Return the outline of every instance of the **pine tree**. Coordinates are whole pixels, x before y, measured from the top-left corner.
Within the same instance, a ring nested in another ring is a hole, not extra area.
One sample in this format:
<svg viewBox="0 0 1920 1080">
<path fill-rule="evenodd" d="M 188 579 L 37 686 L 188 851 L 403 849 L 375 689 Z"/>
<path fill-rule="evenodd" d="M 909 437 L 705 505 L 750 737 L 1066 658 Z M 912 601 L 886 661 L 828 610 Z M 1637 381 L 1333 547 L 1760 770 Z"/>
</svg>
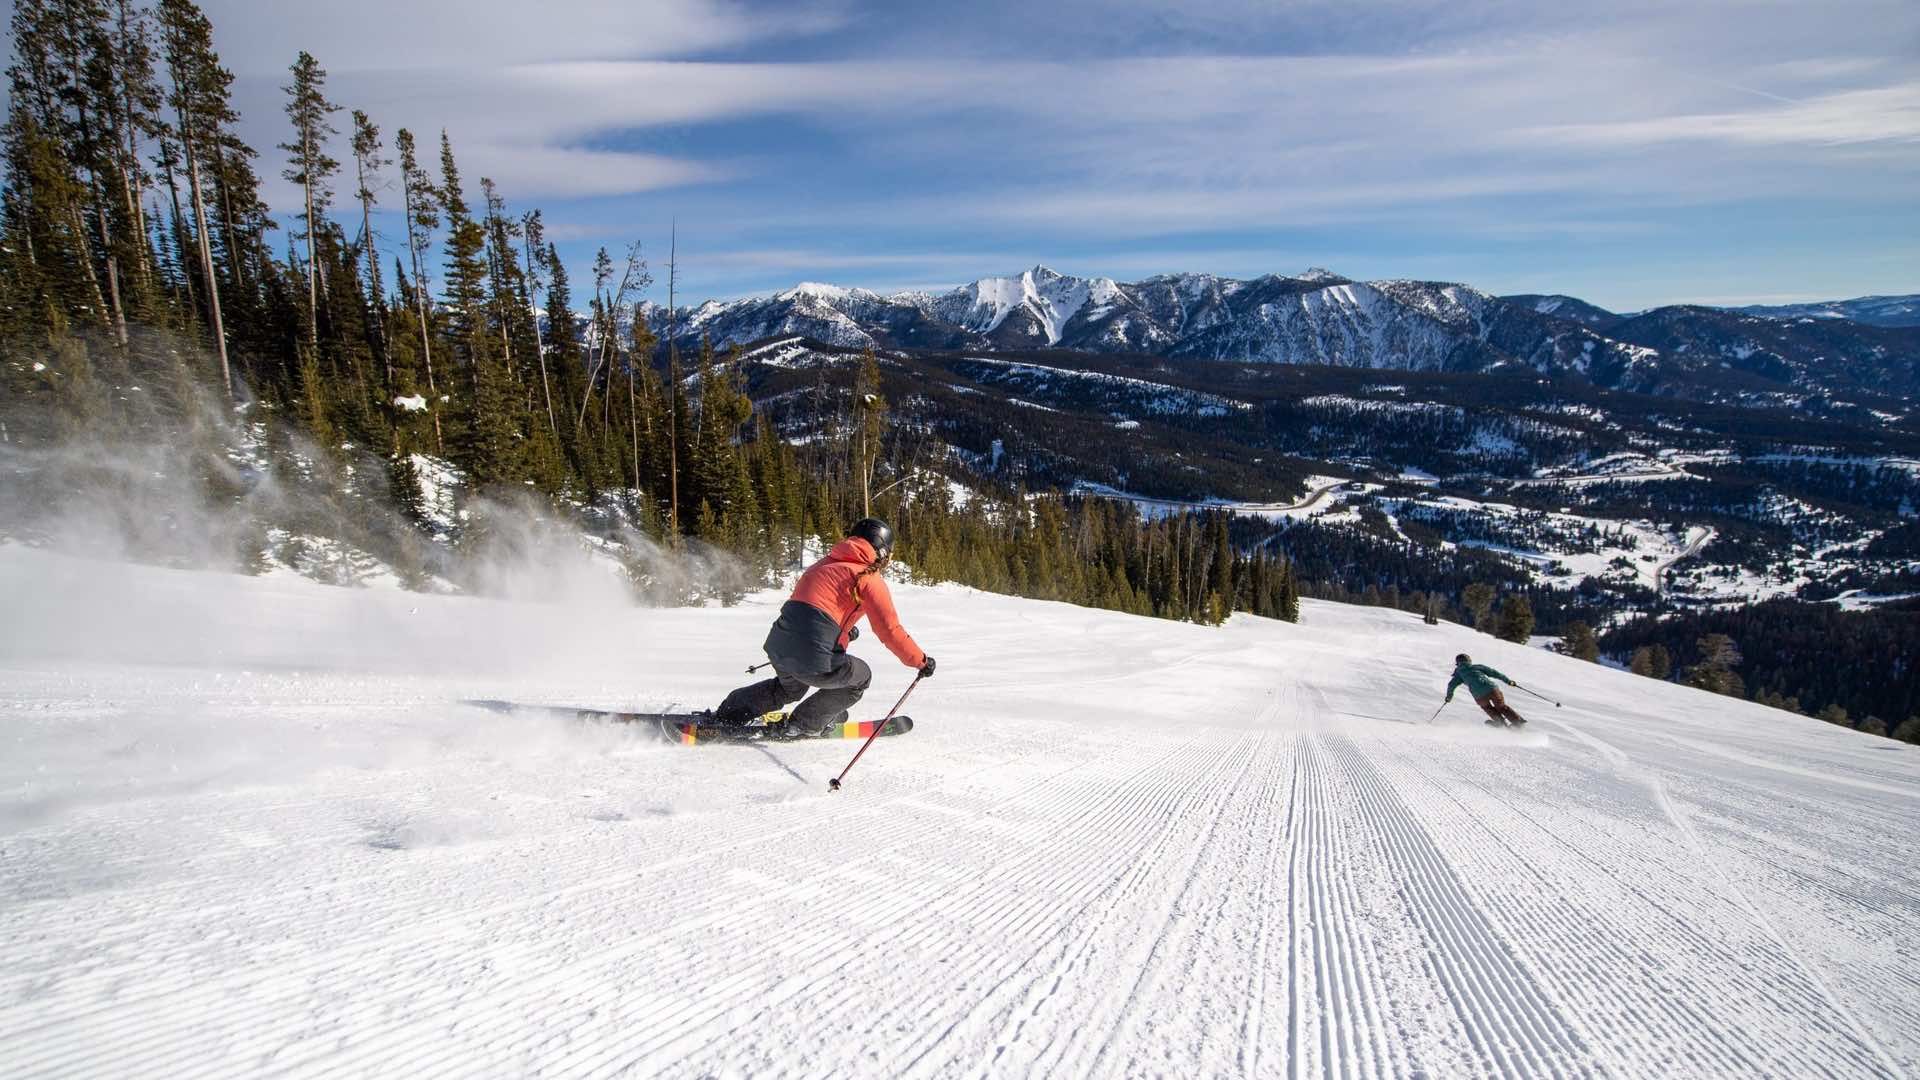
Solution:
<svg viewBox="0 0 1920 1080">
<path fill-rule="evenodd" d="M 319 307 L 319 273 L 316 243 L 323 229 L 321 217 L 331 204 L 333 193 L 328 180 L 338 171 L 339 163 L 326 153 L 325 141 L 337 132 L 328 118 L 340 108 L 324 97 L 326 74 L 311 54 L 302 50 L 290 69 L 294 81 L 283 89 L 288 98 L 285 110 L 294 131 L 293 140 L 278 146 L 290 155 L 284 178 L 303 189 L 305 208 L 300 217 L 306 248 L 306 273 L 308 289 L 307 330 L 308 347 L 318 353 Z"/>
<path fill-rule="evenodd" d="M 1229 532 L 1228 517 L 1225 512 L 1215 512 L 1209 515 L 1208 531 L 1212 538 L 1212 563 L 1209 574 L 1208 587 L 1210 592 L 1220 599 L 1220 605 L 1230 610 L 1231 598 L 1235 595 L 1236 585 L 1234 579 L 1234 559 Z M 1223 613 L 1220 618 L 1209 620 L 1217 624 L 1225 620 Z"/>
<path fill-rule="evenodd" d="M 448 231 L 444 252 L 445 298 L 452 317 L 450 332 L 456 357 L 471 365 L 485 347 L 485 284 L 487 269 L 483 256 L 486 240 L 484 229 L 473 217 L 464 199 L 461 181 L 448 136 L 443 129 L 441 136 L 441 181 L 437 193 Z"/>
<path fill-rule="evenodd" d="M 564 264 L 550 242 L 546 250 L 546 262 L 551 278 L 548 290 L 547 317 L 553 366 L 557 374 L 561 399 L 569 402 L 576 393 L 583 394 L 584 372 L 578 348 L 578 329 L 571 307 L 570 281 Z M 573 470 L 591 484 L 594 480 L 593 471 L 589 466 L 579 427 L 576 423 L 560 433 L 561 445 L 568 451 Z"/>
<path fill-rule="evenodd" d="M 65 157 L 55 129 L 49 129 L 20 90 L 21 67 L 13 68 L 14 87 L 5 136 L 8 183 L 5 194 L 7 244 L 4 253 L 8 268 L 9 313 L 22 320 L 18 329 L 49 330 L 59 338 L 71 327 L 99 324 L 100 302 L 79 210 L 84 197 L 82 187 Z M 19 23 L 24 6 L 16 9 L 15 22 Z"/>
<path fill-rule="evenodd" d="M 1907 743 L 1920 743 L 1920 714 L 1910 717 L 1895 728 L 1891 733 L 1891 737 Z"/>
<path fill-rule="evenodd" d="M 522 234 L 526 259 L 524 280 L 526 291 L 524 302 L 528 308 L 537 313 L 540 294 L 546 289 L 546 278 L 551 266 L 540 210 L 533 210 L 522 219 Z M 547 361 L 547 344 L 541 332 L 538 314 L 532 321 L 540 375 L 543 404 L 551 437 L 557 441 L 559 436 Z M 643 324 L 636 319 L 636 328 Z M 557 332 L 560 324 L 554 323 Z"/>
<path fill-rule="evenodd" d="M 135 270 L 130 311 L 142 319 L 154 319 L 158 288 L 153 254 L 148 245 L 148 222 L 142 201 L 153 180 L 140 159 L 142 142 L 162 136 L 164 127 L 159 118 L 163 100 L 155 73 L 150 11 L 135 6 L 134 0 L 112 0 L 110 61 L 102 67 L 99 97 L 115 102 L 116 117 L 112 126 L 118 137 L 112 152 L 116 160 L 113 172 L 119 183 L 121 223 L 116 233 L 129 253 Z"/>
<path fill-rule="evenodd" d="M 1279 616 L 1284 622 L 1297 623 L 1300 617 L 1300 593 L 1292 560 L 1288 559 L 1284 563 L 1281 576 L 1281 589 L 1279 599 Z"/>
<path fill-rule="evenodd" d="M 430 179 L 418 162 L 414 136 L 403 127 L 396 132 L 395 145 L 401 167 L 405 227 L 412 270 L 413 296 L 421 357 L 427 381 L 428 411 L 431 417 L 436 452 L 444 453 L 444 438 L 440 416 L 441 400 L 434 372 L 431 329 L 422 259 L 431 248 L 433 230 L 438 226 L 437 193 Z"/>
<path fill-rule="evenodd" d="M 503 362 L 490 350 L 480 350 L 472 360 L 473 394 L 466 433 L 460 448 L 461 463 L 475 484 L 481 486 L 510 483 L 524 478 L 524 464 L 520 451 L 521 438 L 517 389 Z"/>
<path fill-rule="evenodd" d="M 1515 593 L 1509 595 L 1501 605 L 1496 633 L 1503 640 L 1524 644 L 1530 639 L 1535 623 L 1535 619 L 1530 602 L 1525 596 Z"/>
<path fill-rule="evenodd" d="M 1744 697 L 1744 683 L 1735 669 L 1742 661 L 1740 650 L 1729 636 L 1722 634 L 1710 634 L 1699 639 L 1698 646 L 1702 659 L 1687 672 L 1685 680 L 1688 685 L 1715 693 Z"/>
<path fill-rule="evenodd" d="M 372 321 L 371 336 L 385 375 L 384 396 L 391 396 L 395 388 L 392 360 L 387 346 L 383 314 L 386 306 L 375 234 L 371 225 L 371 209 L 378 201 L 374 185 L 382 168 L 393 162 L 382 154 L 383 146 L 379 129 L 364 111 L 356 109 L 351 113 L 353 128 L 351 146 L 355 161 L 356 197 L 363 211 L 357 250 L 364 260 L 369 291 L 367 302 Z"/>
<path fill-rule="evenodd" d="M 1574 658 L 1597 663 L 1600 653 L 1598 642 L 1592 627 L 1583 621 L 1576 620 L 1566 626 L 1563 636 L 1563 651 Z"/>
<path fill-rule="evenodd" d="M 236 395 L 212 250 L 201 165 L 210 155 L 218 157 L 224 126 L 234 119 L 227 92 L 233 76 L 220 67 L 213 48 L 211 26 L 199 8 L 189 0 L 159 0 L 155 10 L 160 29 L 165 64 L 172 84 L 168 98 L 175 117 L 170 134 L 180 147 L 187 175 L 193 219 L 193 234 L 200 262 L 202 295 L 206 298 L 208 322 L 219 360 L 222 383 L 230 397 Z"/>
<path fill-rule="evenodd" d="M 1490 617 L 1495 596 L 1495 590 L 1490 584 L 1476 582 L 1467 586 L 1462 593 L 1462 603 L 1472 615 L 1475 628 L 1487 633 L 1495 632 Z"/>
</svg>

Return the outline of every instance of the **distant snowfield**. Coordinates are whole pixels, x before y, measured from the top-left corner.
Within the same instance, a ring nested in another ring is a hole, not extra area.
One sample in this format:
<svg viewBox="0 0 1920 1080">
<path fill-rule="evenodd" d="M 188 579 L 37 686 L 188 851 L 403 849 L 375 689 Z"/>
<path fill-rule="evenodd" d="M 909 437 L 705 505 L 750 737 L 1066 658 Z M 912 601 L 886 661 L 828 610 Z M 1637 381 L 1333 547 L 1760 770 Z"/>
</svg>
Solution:
<svg viewBox="0 0 1920 1080">
<path fill-rule="evenodd" d="M 1631 676 L 1389 611 L 1308 602 L 1300 626 L 1242 617 L 1211 629 L 942 588 L 897 587 L 903 616 L 941 665 L 909 702 L 916 731 L 875 745 L 838 795 L 824 789 L 854 744 L 684 748 L 621 729 L 480 711 L 466 697 L 607 706 L 710 704 L 742 678 L 781 596 L 761 593 L 736 609 L 562 608 L 87 563 L 0 547 L 0 716 L 0 1076 L 602 1075 L 1909 1076 L 1920 1072 L 1920 750 L 1802 718 Z M 1495 732 L 1460 698 L 1431 726 L 1452 654 L 1464 649 L 1564 702 L 1561 710 L 1515 692 L 1529 729 Z M 879 681 L 860 712 L 878 716 L 910 674 L 864 638 Z"/>
</svg>

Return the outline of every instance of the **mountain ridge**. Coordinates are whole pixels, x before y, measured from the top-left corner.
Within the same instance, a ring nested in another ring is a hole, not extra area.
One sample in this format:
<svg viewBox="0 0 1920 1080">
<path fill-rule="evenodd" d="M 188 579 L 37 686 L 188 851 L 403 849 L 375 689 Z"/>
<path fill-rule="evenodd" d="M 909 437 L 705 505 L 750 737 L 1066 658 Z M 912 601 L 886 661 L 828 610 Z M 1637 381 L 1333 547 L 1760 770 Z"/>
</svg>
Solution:
<svg viewBox="0 0 1920 1080">
<path fill-rule="evenodd" d="M 1012 275 L 983 277 L 943 293 L 920 291 L 881 292 L 808 281 L 775 294 L 678 308 L 644 304 L 640 310 L 658 334 L 688 351 L 705 340 L 722 349 L 795 334 L 837 347 L 999 351 L 1041 348 L 1153 355 L 1175 360 L 1308 364 L 1418 371 L 1521 372 L 1580 378 L 1602 387 L 1717 400 L 1839 394 L 1881 402 L 1905 402 L 1920 394 L 1920 327 L 1873 325 L 1836 317 L 1783 318 L 1699 305 L 1674 305 L 1623 315 L 1563 294 L 1495 295 L 1463 283 L 1409 279 L 1355 280 L 1321 268 L 1241 279 L 1196 272 L 1154 275 L 1134 282 L 1062 274 L 1041 264 Z"/>
</svg>

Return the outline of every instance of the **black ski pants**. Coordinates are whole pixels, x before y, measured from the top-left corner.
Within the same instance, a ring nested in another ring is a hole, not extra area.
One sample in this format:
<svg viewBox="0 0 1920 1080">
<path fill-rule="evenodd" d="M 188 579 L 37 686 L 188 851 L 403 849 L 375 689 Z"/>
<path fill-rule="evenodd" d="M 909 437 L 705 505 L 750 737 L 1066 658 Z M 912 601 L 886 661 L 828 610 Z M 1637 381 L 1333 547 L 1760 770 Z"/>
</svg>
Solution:
<svg viewBox="0 0 1920 1080">
<path fill-rule="evenodd" d="M 817 691 L 791 712 L 787 721 L 794 731 L 817 732 L 846 721 L 849 709 L 862 698 L 872 679 L 871 668 L 862 660 L 843 652 L 834 652 L 831 669 L 822 673 L 786 672 L 775 666 L 775 676 L 738 689 L 729 694 L 716 712 L 722 722 L 741 723 L 800 700 L 811 689 Z"/>
</svg>

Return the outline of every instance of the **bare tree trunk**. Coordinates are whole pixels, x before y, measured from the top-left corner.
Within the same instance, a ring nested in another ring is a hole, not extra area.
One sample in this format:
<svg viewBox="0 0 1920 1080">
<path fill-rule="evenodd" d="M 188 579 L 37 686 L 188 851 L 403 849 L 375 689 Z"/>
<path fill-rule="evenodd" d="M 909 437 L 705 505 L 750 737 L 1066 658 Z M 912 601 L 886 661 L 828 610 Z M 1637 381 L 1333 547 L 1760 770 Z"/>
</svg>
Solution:
<svg viewBox="0 0 1920 1080">
<path fill-rule="evenodd" d="M 607 364 L 611 355 L 611 344 L 617 331 L 617 327 L 604 325 L 599 322 L 609 308 L 602 304 L 601 315 L 594 321 L 600 331 L 596 336 L 594 351 L 594 361 L 591 367 L 579 415 L 576 421 L 576 428 L 582 427 L 590 404 L 591 394 L 603 366 Z M 620 284 L 613 300 L 614 305 L 621 303 L 629 290 L 632 276 L 637 260 L 637 255 L 630 253 Z M 605 422 L 606 408 L 603 402 L 603 437 L 605 433 Z M 602 300 L 602 294 L 596 292 L 595 300 L 598 305 Z M 609 397 L 613 378 L 609 372 Z"/>
<path fill-rule="evenodd" d="M 135 269 L 139 276 L 145 295 L 151 296 L 153 269 L 150 264 L 144 210 L 140 203 L 138 190 L 139 154 L 138 106 L 134 98 L 134 80 L 125 70 L 118 74 L 122 86 L 126 144 L 115 148 L 121 156 L 120 168 L 122 191 L 129 220 L 142 241 L 134 247 L 138 254 Z M 122 58 L 129 54 L 128 42 L 133 32 L 129 22 L 132 12 L 132 4 L 122 0 L 116 7 L 117 51 Z"/>
<path fill-rule="evenodd" d="M 678 508 L 677 413 L 678 396 L 677 385 L 678 366 L 674 361 L 674 347 L 670 342 L 670 384 L 667 389 L 669 408 L 670 497 L 669 514 L 669 537 L 676 546 L 679 541 Z"/>
<path fill-rule="evenodd" d="M 219 187 L 222 218 L 228 242 L 229 269 L 233 277 L 232 283 L 236 297 L 245 287 L 246 278 L 241 275 L 244 268 L 238 229 L 233 213 L 230 186 L 222 182 Z"/>
<path fill-rule="evenodd" d="M 224 330 L 219 292 L 209 244 L 197 153 L 190 138 L 183 137 L 187 126 L 183 121 L 182 126 L 184 150 L 188 167 L 189 185 L 196 226 L 197 242 L 208 293 L 208 303 L 223 379 L 230 398 L 235 396 Z"/>
<path fill-rule="evenodd" d="M 415 242 L 415 232 L 411 178 L 403 176 L 403 198 L 408 246 L 414 274 L 414 294 L 422 351 L 429 388 L 430 399 L 428 410 L 433 422 L 436 452 L 445 453 L 440 417 L 439 399 L 433 366 L 424 287 L 420 266 L 419 247 Z"/>
<path fill-rule="evenodd" d="M 377 249 L 370 222 L 371 193 L 366 185 L 364 163 L 357 165 L 363 212 L 363 227 L 362 248 L 366 258 L 369 284 L 374 288 L 374 296 L 368 306 L 372 314 L 374 337 L 379 342 L 385 375 L 386 392 L 392 393 L 394 383 L 391 354 L 384 332 L 384 313 L 379 298 L 379 281 L 380 273 Z"/>
<path fill-rule="evenodd" d="M 669 286 L 669 384 L 665 389 L 669 412 L 670 502 L 669 509 L 669 535 L 674 545 L 679 543 L 678 504 L 677 417 L 678 392 L 677 335 L 677 310 L 675 306 L 677 279 L 677 221 L 673 221 L 670 233 Z"/>
<path fill-rule="evenodd" d="M 633 481 L 633 486 L 637 496 L 641 489 L 639 443 L 639 422 L 637 413 L 635 387 L 635 368 L 638 358 L 636 350 L 630 353 L 628 367 L 628 391 Z M 634 317 L 637 321 L 642 316 L 636 304 Z"/>
<path fill-rule="evenodd" d="M 868 425 L 861 421 L 859 444 L 860 461 L 859 465 L 863 499 L 862 517 L 871 517 L 871 461 L 868 451 Z"/>
<path fill-rule="evenodd" d="M 555 419 L 544 349 L 544 337 L 539 325 L 539 313 L 537 309 L 531 312 L 535 335 L 543 397 L 552 435 L 557 440 L 557 425 Z M 535 279 L 533 275 L 534 261 L 530 237 L 527 246 L 527 276 L 529 284 L 529 297 L 531 301 Z M 532 225 L 527 228 L 532 232 Z"/>
<path fill-rule="evenodd" d="M 309 319 L 308 334 L 309 346 L 315 359 L 319 356 L 317 333 L 318 327 L 318 282 L 316 248 L 318 225 L 316 220 L 314 200 L 311 137 L 303 131 L 301 138 L 306 216 L 307 273 L 309 288 Z"/>
<path fill-rule="evenodd" d="M 185 264 L 188 254 L 186 250 L 186 238 L 183 225 L 184 219 L 179 196 L 178 183 L 170 148 L 163 147 L 163 159 L 166 170 L 166 179 L 173 215 L 173 229 L 177 255 L 181 262 L 181 278 L 186 290 L 188 308 L 198 307 L 198 301 L 191 274 Z"/>
</svg>

